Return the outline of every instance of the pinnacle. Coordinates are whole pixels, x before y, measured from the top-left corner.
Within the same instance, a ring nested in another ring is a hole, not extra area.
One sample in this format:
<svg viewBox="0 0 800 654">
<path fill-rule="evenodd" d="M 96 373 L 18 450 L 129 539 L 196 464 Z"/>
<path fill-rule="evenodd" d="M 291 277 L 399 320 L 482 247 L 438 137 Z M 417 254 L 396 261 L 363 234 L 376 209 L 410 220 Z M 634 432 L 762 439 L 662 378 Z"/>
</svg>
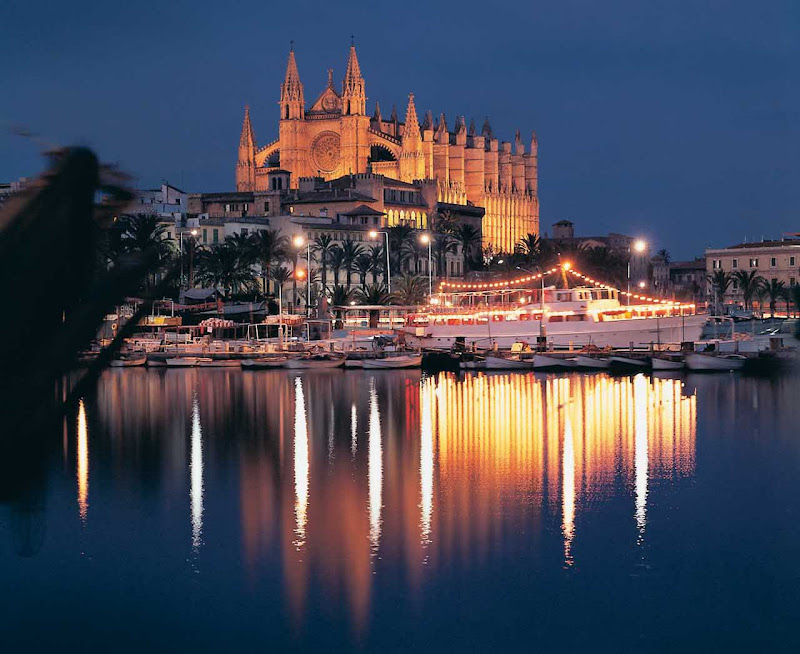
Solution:
<svg viewBox="0 0 800 654">
<path fill-rule="evenodd" d="M 414 100 L 414 94 L 410 93 L 406 112 L 404 136 L 411 137 L 419 137 L 419 125 Z"/>
</svg>

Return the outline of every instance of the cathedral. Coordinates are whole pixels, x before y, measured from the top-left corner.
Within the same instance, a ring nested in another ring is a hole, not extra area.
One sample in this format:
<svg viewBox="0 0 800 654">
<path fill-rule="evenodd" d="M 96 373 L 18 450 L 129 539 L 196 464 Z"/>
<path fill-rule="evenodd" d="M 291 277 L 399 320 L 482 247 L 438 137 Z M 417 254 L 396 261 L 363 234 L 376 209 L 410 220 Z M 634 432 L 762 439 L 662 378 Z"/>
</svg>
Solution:
<svg viewBox="0 0 800 654">
<path fill-rule="evenodd" d="M 282 191 L 269 185 L 283 184 L 283 176 L 270 173 L 287 170 L 289 188 L 298 189 L 303 180 L 332 180 L 354 175 L 361 179 L 380 176 L 408 184 L 422 184 L 435 187 L 435 204 L 484 208 L 481 225 L 483 246 L 507 252 L 529 233 L 539 233 L 537 138 L 533 133 L 528 151 L 518 130 L 513 143 L 496 139 L 487 118 L 479 133 L 472 121 L 468 127 L 463 116 L 457 116 L 451 130 L 443 113 L 436 121 L 429 110 L 419 123 L 414 94 L 409 95 L 404 121 L 400 121 L 394 109 L 388 119 L 383 117 L 377 101 L 371 117 L 367 112 L 366 86 L 360 68 L 355 46 L 351 45 L 345 74 L 340 90 L 334 85 L 332 69 L 328 71 L 327 85 L 311 105 L 307 107 L 293 47 L 289 53 L 285 77 L 280 92 L 280 119 L 277 139 L 259 147 L 256 142 L 248 107 L 245 111 L 236 170 L 237 191 Z M 407 222 L 402 214 L 391 211 L 386 213 L 385 226 Z"/>
</svg>

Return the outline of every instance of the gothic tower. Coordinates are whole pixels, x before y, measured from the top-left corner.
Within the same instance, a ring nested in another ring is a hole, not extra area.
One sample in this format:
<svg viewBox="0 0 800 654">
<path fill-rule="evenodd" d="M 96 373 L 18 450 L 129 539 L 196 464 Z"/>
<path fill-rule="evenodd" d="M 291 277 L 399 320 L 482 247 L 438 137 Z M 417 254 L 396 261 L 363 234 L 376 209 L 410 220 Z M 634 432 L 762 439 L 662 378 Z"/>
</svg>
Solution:
<svg viewBox="0 0 800 654">
<path fill-rule="evenodd" d="M 342 85 L 342 109 L 340 143 L 341 161 L 340 167 L 343 174 L 354 174 L 366 172 L 370 148 L 368 134 L 370 119 L 366 112 L 365 82 L 362 76 L 354 44 L 351 44 L 345 76 Z"/>
<path fill-rule="evenodd" d="M 236 171 L 236 183 L 237 191 L 250 191 L 255 190 L 255 156 L 256 144 L 250 118 L 249 106 L 246 106 L 238 153 L 238 159 Z"/>
<path fill-rule="evenodd" d="M 424 171 L 425 167 L 422 149 L 422 139 L 414 101 L 414 94 L 410 93 L 401 143 L 402 150 L 399 161 L 400 180 L 407 182 L 412 182 L 419 179 L 423 179 L 425 175 Z"/>
<path fill-rule="evenodd" d="M 291 182 L 295 188 L 298 182 L 297 172 L 305 170 L 305 151 L 303 147 L 305 107 L 303 91 L 292 45 L 289 54 L 284 82 L 281 87 L 279 136 L 280 144 L 280 164 L 282 168 L 293 172 Z"/>
</svg>

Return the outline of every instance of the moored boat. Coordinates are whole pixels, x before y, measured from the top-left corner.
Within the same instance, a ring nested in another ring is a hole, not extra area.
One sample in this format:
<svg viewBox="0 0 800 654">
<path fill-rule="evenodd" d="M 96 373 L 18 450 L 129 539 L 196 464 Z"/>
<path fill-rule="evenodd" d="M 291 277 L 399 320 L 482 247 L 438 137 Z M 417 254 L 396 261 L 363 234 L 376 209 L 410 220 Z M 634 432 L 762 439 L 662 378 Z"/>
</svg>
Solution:
<svg viewBox="0 0 800 654">
<path fill-rule="evenodd" d="M 391 369 L 420 368 L 422 360 L 422 354 L 410 354 L 406 355 L 389 356 L 384 358 L 377 358 L 363 359 L 363 368 L 371 370 L 376 369 Z"/>
<path fill-rule="evenodd" d="M 577 355 L 574 360 L 576 367 L 584 369 L 595 370 L 608 370 L 611 366 L 611 362 L 608 358 L 602 357 L 595 357 L 584 355 Z"/>
<path fill-rule="evenodd" d="M 196 365 L 199 367 L 226 367 L 237 368 L 241 367 L 241 361 L 236 359 L 217 359 L 206 357 L 202 357 L 197 359 Z"/>
<path fill-rule="evenodd" d="M 646 369 L 650 363 L 649 357 L 623 356 L 610 356 L 611 367 L 626 369 Z"/>
<path fill-rule="evenodd" d="M 170 368 L 181 368 L 192 367 L 196 366 L 198 357 L 174 357 L 166 359 L 166 366 Z"/>
<path fill-rule="evenodd" d="M 111 360 L 109 364 L 112 367 L 133 367 L 144 366 L 147 361 L 147 357 L 144 355 L 139 356 L 129 356 Z"/>
<path fill-rule="evenodd" d="M 558 370 L 573 369 L 576 367 L 576 363 L 574 359 L 550 355 L 536 354 L 533 358 L 533 368 L 536 370 Z"/>
<path fill-rule="evenodd" d="M 507 357 L 487 354 L 485 357 L 483 368 L 487 370 L 529 370 L 533 369 L 533 363 L 532 359 L 522 359 L 517 356 L 509 356 Z"/>
<path fill-rule="evenodd" d="M 284 367 L 287 357 L 281 356 L 276 356 L 276 357 L 249 359 L 242 360 L 241 364 L 242 370 L 276 369 Z"/>
<path fill-rule="evenodd" d="M 666 371 L 681 370 L 685 368 L 685 363 L 683 357 L 680 353 L 673 353 L 662 352 L 658 353 L 654 353 L 651 357 L 651 366 L 654 371 Z"/>
<path fill-rule="evenodd" d="M 312 354 L 288 359 L 284 362 L 283 367 L 289 369 L 327 369 L 344 367 L 345 359 L 344 355 L 334 354 Z"/>
<path fill-rule="evenodd" d="M 699 353 L 695 352 L 686 355 L 685 359 L 686 367 L 692 371 L 720 371 L 727 372 L 741 370 L 744 366 L 747 360 L 745 356 L 734 354 Z"/>
</svg>

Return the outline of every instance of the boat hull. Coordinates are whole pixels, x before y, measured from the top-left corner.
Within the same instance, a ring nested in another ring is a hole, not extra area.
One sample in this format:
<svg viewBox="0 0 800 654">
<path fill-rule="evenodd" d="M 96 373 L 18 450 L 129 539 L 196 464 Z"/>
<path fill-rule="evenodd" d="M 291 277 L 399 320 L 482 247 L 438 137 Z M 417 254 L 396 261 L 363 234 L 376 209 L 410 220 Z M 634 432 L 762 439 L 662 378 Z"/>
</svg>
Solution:
<svg viewBox="0 0 800 654">
<path fill-rule="evenodd" d="M 166 366 L 169 368 L 182 368 L 195 367 L 197 364 L 197 357 L 174 357 L 166 360 Z"/>
<path fill-rule="evenodd" d="M 487 355 L 484 362 L 483 369 L 488 370 L 529 370 L 533 369 L 533 364 L 532 360 L 524 360 L 514 359 L 496 356 L 491 356 Z"/>
<path fill-rule="evenodd" d="M 396 369 L 419 368 L 421 365 L 422 355 L 411 355 L 407 356 L 397 356 L 378 359 L 363 359 L 363 368 L 371 370 L 376 369 Z"/>
<path fill-rule="evenodd" d="M 580 355 L 575 357 L 575 363 L 578 368 L 593 370 L 608 370 L 611 366 L 610 360 L 606 358 L 598 358 Z"/>
<path fill-rule="evenodd" d="M 110 362 L 110 367 L 135 367 L 144 366 L 147 361 L 146 357 L 138 357 L 140 358 L 124 359 L 115 359 Z"/>
<path fill-rule="evenodd" d="M 707 319 L 706 315 L 691 315 L 682 317 L 627 319 L 604 322 L 570 322 L 545 324 L 548 344 L 559 347 L 567 347 L 572 345 L 576 348 L 592 345 L 598 347 L 627 348 L 633 343 L 635 347 L 655 343 L 674 343 L 699 340 L 704 325 Z M 478 346 L 487 348 L 495 342 L 500 349 L 510 349 L 515 342 L 524 341 L 534 344 L 542 332 L 538 321 L 509 321 L 479 325 L 431 325 L 417 328 L 409 326 L 402 329 L 407 344 L 415 348 L 450 348 L 461 337 L 467 345 L 474 343 Z"/>
<path fill-rule="evenodd" d="M 214 367 L 237 368 L 241 367 L 241 361 L 228 359 L 199 359 L 196 365 L 199 367 Z"/>
<path fill-rule="evenodd" d="M 289 369 L 330 369 L 343 367 L 345 362 L 345 358 L 321 359 L 310 359 L 302 358 L 289 359 L 285 362 L 283 367 Z"/>
<path fill-rule="evenodd" d="M 681 370 L 685 368 L 685 362 L 679 358 L 661 358 L 654 355 L 651 360 L 652 369 L 655 371 L 668 371 Z"/>
<path fill-rule="evenodd" d="M 715 371 L 728 372 L 740 370 L 744 367 L 746 360 L 744 357 L 734 356 L 723 356 L 697 353 L 687 354 L 685 359 L 687 368 L 692 371 Z"/>
<path fill-rule="evenodd" d="M 537 370 L 561 370 L 574 369 L 577 363 L 573 360 L 559 357 L 536 354 L 533 359 L 533 367 Z"/>
<path fill-rule="evenodd" d="M 282 368 L 287 361 L 287 357 L 276 357 L 271 359 L 255 359 L 243 360 L 241 365 L 243 370 L 275 369 Z"/>
</svg>

